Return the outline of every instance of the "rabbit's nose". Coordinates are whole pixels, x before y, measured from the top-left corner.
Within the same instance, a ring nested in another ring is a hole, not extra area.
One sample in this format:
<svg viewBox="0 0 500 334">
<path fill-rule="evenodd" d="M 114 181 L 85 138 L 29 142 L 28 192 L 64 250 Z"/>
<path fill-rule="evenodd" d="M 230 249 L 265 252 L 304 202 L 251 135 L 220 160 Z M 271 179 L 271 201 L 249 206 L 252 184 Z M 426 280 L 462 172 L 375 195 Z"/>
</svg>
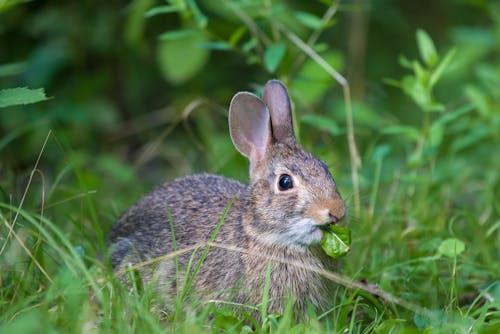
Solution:
<svg viewBox="0 0 500 334">
<path fill-rule="evenodd" d="M 336 216 L 330 213 L 329 214 L 329 218 L 331 223 L 336 224 L 337 224 L 340 219 Z"/>
<path fill-rule="evenodd" d="M 328 208 L 328 213 L 330 221 L 335 224 L 339 222 L 339 221 L 343 219 L 346 213 L 346 208 L 344 204 L 340 199 L 340 201 L 336 200 L 338 201 L 333 201 L 329 207 Z"/>
</svg>

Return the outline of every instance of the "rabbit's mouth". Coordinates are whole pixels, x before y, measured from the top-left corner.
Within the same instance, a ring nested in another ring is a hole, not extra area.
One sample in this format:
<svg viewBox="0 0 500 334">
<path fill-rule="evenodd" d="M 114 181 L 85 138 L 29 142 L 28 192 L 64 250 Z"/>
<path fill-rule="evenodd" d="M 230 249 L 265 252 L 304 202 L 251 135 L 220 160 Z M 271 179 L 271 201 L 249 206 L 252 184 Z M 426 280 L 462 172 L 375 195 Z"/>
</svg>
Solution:
<svg viewBox="0 0 500 334">
<path fill-rule="evenodd" d="M 323 237 L 323 232 L 321 228 L 324 224 L 319 224 L 315 221 L 311 219 L 305 218 L 294 220 L 288 230 L 285 234 L 287 237 L 289 243 L 293 243 L 298 244 L 304 246 L 308 246 L 320 243 Z"/>
<path fill-rule="evenodd" d="M 319 223 L 313 219 L 301 217 L 303 218 L 296 218 L 289 221 L 286 228 L 277 233 L 265 233 L 260 235 L 259 239 L 267 244 L 285 246 L 297 246 L 306 247 L 319 244 L 323 238 L 324 234 L 323 228 L 325 228 L 330 225 L 326 223 Z"/>
<path fill-rule="evenodd" d="M 274 232 L 261 234 L 258 238 L 263 242 L 270 245 L 290 246 L 297 246 L 306 247 L 320 243 L 323 238 L 323 231 L 319 229 L 320 224 L 310 218 L 298 218 L 289 220 L 286 228 L 282 229 L 279 233 Z"/>
<path fill-rule="evenodd" d="M 323 224 L 317 225 L 319 229 L 323 231 L 323 232 L 328 231 L 329 231 L 329 230 L 332 225 L 336 225 L 336 222 L 330 221 L 328 222 L 327 222 Z"/>
</svg>

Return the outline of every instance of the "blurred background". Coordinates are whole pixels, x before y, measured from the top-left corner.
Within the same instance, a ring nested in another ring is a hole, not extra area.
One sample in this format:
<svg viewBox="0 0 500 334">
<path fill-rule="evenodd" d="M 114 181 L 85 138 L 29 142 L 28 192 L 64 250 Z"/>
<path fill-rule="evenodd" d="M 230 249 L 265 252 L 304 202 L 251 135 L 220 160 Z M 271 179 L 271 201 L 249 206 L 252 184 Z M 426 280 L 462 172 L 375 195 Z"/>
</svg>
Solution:
<svg viewBox="0 0 500 334">
<path fill-rule="evenodd" d="M 227 111 L 231 97 L 241 89 L 259 93 L 265 81 L 277 77 L 286 83 L 294 103 L 297 135 L 305 147 L 328 163 L 350 207 L 355 243 L 372 246 L 371 251 L 358 247 L 348 264 L 356 274 L 376 277 L 383 287 L 396 289 L 398 275 L 377 276 L 380 261 L 396 261 L 432 253 L 451 230 L 458 239 L 487 246 L 468 253 L 468 262 L 485 265 L 481 283 L 498 274 L 498 247 L 499 214 L 500 58 L 500 3 L 486 0 L 424 1 L 373 0 L 369 1 L 172 0 L 98 1 L 10 1 L 0 3 L 0 89 L 19 87 L 43 88 L 48 99 L 37 103 L 0 108 L 0 201 L 18 205 L 25 194 L 24 205 L 47 215 L 88 253 L 97 254 L 95 238 L 105 247 L 106 234 L 113 222 L 126 208 L 155 185 L 189 173 L 207 171 L 247 181 L 247 161 L 233 148 L 227 129 Z M 362 165 L 352 166 L 353 151 L 348 148 L 345 88 L 305 51 L 310 50 L 348 80 L 355 138 Z M 396 239 L 403 248 L 392 249 Z M 356 195 L 361 208 L 354 210 Z M 40 154 L 36 172 L 31 173 Z M 412 275 L 420 275 L 413 267 Z"/>
</svg>

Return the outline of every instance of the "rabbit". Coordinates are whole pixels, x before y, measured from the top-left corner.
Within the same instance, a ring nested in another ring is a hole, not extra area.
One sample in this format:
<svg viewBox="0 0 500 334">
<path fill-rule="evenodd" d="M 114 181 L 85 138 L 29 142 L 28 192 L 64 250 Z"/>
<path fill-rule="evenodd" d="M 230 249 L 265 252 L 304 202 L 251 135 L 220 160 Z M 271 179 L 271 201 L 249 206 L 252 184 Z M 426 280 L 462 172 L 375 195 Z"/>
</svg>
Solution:
<svg viewBox="0 0 500 334">
<path fill-rule="evenodd" d="M 243 251 L 236 251 L 227 247 L 211 247 L 195 278 L 192 288 L 206 300 L 226 301 L 243 305 L 258 306 L 262 301 L 268 267 L 270 265 L 267 312 L 280 314 L 284 311 L 287 300 L 292 299 L 296 315 L 307 317 L 309 303 L 318 313 L 333 307 L 334 284 L 321 276 L 318 270 L 337 270 L 338 262 L 325 255 L 320 246 L 324 228 L 329 224 L 336 224 L 344 217 L 346 208 L 327 165 L 303 149 L 294 136 L 291 105 L 287 90 L 279 80 L 269 80 L 263 89 L 263 99 L 249 92 L 238 92 L 231 101 L 229 111 L 229 133 L 235 148 L 249 160 L 249 185 L 211 174 L 191 175 L 160 186 L 129 209 L 113 226 L 110 235 L 112 247 L 111 262 L 115 271 L 124 271 L 127 266 L 162 256 L 173 251 L 173 239 L 178 250 L 208 241 L 228 205 L 232 201 L 213 243 L 231 246 Z M 173 299 L 177 290 L 185 278 L 183 274 L 192 254 L 187 253 L 178 256 L 178 266 L 185 269 L 177 273 L 173 259 L 159 261 L 144 273 L 146 280 L 154 280 L 167 301 Z M 175 232 L 171 235 L 171 223 Z"/>
</svg>

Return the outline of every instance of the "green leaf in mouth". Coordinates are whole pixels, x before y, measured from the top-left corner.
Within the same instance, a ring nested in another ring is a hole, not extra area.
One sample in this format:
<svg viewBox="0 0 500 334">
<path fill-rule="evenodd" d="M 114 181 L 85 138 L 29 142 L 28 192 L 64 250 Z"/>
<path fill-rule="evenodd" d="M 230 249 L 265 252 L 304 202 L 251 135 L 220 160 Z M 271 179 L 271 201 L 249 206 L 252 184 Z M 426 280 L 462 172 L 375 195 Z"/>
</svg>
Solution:
<svg viewBox="0 0 500 334">
<path fill-rule="evenodd" d="M 335 259 L 340 258 L 344 256 L 350 251 L 351 237 L 351 231 L 344 227 L 338 226 L 331 224 L 324 229 L 324 234 L 323 238 L 321 242 L 321 246 L 327 255 Z"/>
</svg>

